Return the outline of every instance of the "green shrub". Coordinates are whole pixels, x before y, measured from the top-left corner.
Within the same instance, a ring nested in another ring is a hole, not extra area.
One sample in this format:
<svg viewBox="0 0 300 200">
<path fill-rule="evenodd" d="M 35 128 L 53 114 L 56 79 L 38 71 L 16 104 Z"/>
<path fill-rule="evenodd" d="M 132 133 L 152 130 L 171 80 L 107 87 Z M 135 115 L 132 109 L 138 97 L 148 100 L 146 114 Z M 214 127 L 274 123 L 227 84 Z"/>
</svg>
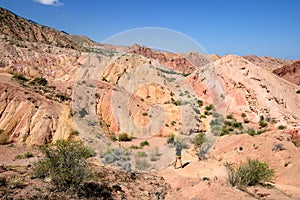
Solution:
<svg viewBox="0 0 300 200">
<path fill-rule="evenodd" d="M 245 118 L 246 116 L 245 112 L 244 114 L 243 112 L 241 115 L 242 118 Z"/>
<path fill-rule="evenodd" d="M 299 94 L 300 94 L 300 90 L 297 90 L 296 93 Z"/>
<path fill-rule="evenodd" d="M 115 135 L 111 135 L 110 138 L 112 141 L 117 141 L 118 140 L 116 136 Z"/>
<path fill-rule="evenodd" d="M 173 101 L 173 104 L 176 106 L 181 106 L 182 104 L 183 103 L 179 100 L 175 101 Z"/>
<path fill-rule="evenodd" d="M 264 116 L 262 114 L 260 117 L 260 121 L 264 121 Z"/>
<path fill-rule="evenodd" d="M 140 147 L 135 145 L 131 145 L 130 148 L 131 149 L 139 149 Z"/>
<path fill-rule="evenodd" d="M 286 129 L 286 126 L 282 125 L 279 125 L 278 128 L 279 130 L 283 130 Z"/>
<path fill-rule="evenodd" d="M 33 173 L 33 177 L 38 178 L 42 178 L 49 177 L 51 181 L 56 187 L 57 190 L 64 191 L 62 190 L 78 191 L 86 182 L 89 178 L 91 174 L 89 170 L 87 165 L 86 158 L 90 157 L 91 153 L 88 149 L 76 142 L 68 142 L 64 140 L 59 140 L 52 145 L 47 145 L 41 149 L 44 155 L 44 158 L 34 163 Z"/>
<path fill-rule="evenodd" d="M 135 161 L 136 167 L 137 169 L 142 170 L 146 170 L 150 168 L 151 166 L 145 158 L 143 158 L 137 157 Z"/>
<path fill-rule="evenodd" d="M 195 113 L 199 115 L 200 114 L 201 114 L 200 110 L 198 108 L 194 108 L 192 109 L 196 112 Z"/>
<path fill-rule="evenodd" d="M 174 126 L 176 123 L 176 121 L 171 121 L 171 125 Z"/>
<path fill-rule="evenodd" d="M 131 138 L 127 133 L 121 133 L 118 137 L 118 141 L 131 141 L 132 140 L 132 136 Z"/>
<path fill-rule="evenodd" d="M 215 110 L 214 105 L 210 104 L 211 105 L 205 106 L 205 110 L 207 111 L 211 111 Z"/>
<path fill-rule="evenodd" d="M 248 186 L 252 186 L 256 185 L 261 182 L 269 181 L 274 175 L 274 170 L 269 168 L 268 164 L 265 162 L 260 162 L 259 160 L 255 159 L 247 159 L 247 161 L 241 164 L 237 167 L 235 167 L 230 163 L 225 163 L 225 166 L 227 170 L 229 182 L 232 186 L 236 186 L 240 189 L 244 189 Z"/>
<path fill-rule="evenodd" d="M 238 122 L 234 120 L 231 124 L 231 126 L 235 128 L 240 130 L 243 129 L 243 126 L 241 122 Z"/>
<path fill-rule="evenodd" d="M 198 133 L 195 137 L 192 142 L 195 146 L 195 148 L 200 148 L 202 145 L 206 140 L 206 138 L 204 133 Z"/>
<path fill-rule="evenodd" d="M 230 133 L 230 131 L 224 126 L 221 131 L 220 136 L 229 135 Z"/>
<path fill-rule="evenodd" d="M 137 151 L 136 157 L 147 157 L 147 154 L 143 151 L 139 151 L 138 153 Z"/>
<path fill-rule="evenodd" d="M 225 117 L 228 119 L 233 119 L 233 118 L 232 114 L 228 115 Z"/>
<path fill-rule="evenodd" d="M 201 107 L 203 106 L 203 101 L 201 100 L 197 100 L 198 106 Z"/>
<path fill-rule="evenodd" d="M 259 126 L 262 127 L 267 127 L 268 125 L 268 123 L 263 120 L 260 120 L 259 122 Z"/>
<path fill-rule="evenodd" d="M 245 132 L 248 134 L 252 136 L 256 135 L 256 131 L 254 129 L 250 128 Z"/>
<path fill-rule="evenodd" d="M 267 130 L 268 129 L 263 129 L 258 131 L 257 130 L 256 135 L 259 135 L 266 132 Z"/>
<path fill-rule="evenodd" d="M 105 164 L 111 164 L 120 167 L 125 170 L 127 171 L 131 171 L 130 155 L 128 151 L 125 150 L 120 148 L 116 148 L 108 151 L 104 154 L 102 161 Z"/>
<path fill-rule="evenodd" d="M 71 135 L 78 136 L 80 133 L 76 130 L 72 130 L 71 133 Z"/>
<path fill-rule="evenodd" d="M 141 147 L 146 146 L 150 146 L 149 142 L 147 141 L 142 141 L 140 144 Z"/>
</svg>

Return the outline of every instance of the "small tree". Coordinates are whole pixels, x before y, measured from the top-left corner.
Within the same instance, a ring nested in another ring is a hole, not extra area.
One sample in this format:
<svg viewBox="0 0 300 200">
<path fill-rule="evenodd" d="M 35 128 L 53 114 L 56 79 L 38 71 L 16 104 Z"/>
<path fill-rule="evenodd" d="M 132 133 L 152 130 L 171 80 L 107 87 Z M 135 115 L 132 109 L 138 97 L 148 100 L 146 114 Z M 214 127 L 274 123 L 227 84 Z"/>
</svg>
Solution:
<svg viewBox="0 0 300 200">
<path fill-rule="evenodd" d="M 88 170 L 88 165 L 85 158 L 91 157 L 91 151 L 82 145 L 76 142 L 72 141 L 68 142 L 64 140 L 58 140 L 55 144 L 46 146 L 41 149 L 44 155 L 44 158 L 34 163 L 33 173 L 33 177 L 42 178 L 49 177 L 58 190 L 64 190 L 79 191 L 87 180 L 88 180 L 91 174 Z"/>
</svg>

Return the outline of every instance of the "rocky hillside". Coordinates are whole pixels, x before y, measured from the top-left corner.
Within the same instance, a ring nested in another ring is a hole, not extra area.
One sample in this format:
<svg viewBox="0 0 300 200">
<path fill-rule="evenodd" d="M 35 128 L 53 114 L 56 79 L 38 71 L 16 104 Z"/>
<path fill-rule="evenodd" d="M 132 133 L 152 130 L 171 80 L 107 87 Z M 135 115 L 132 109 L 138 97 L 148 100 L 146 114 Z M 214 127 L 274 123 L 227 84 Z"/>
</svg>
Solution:
<svg viewBox="0 0 300 200">
<path fill-rule="evenodd" d="M 55 46 L 66 48 L 76 49 L 80 49 L 80 47 L 70 39 L 69 39 L 67 34 L 45 26 L 40 25 L 32 21 L 29 21 L 21 17 L 17 16 L 4 8 L 0 8 L 0 32 L 8 38 L 12 40 L 18 40 L 30 42 L 30 43 L 35 42 L 39 42 Z"/>
<path fill-rule="evenodd" d="M 281 67 L 274 70 L 273 73 L 282 78 L 294 84 L 299 85 L 300 85 L 300 61 L 298 60 L 289 65 L 285 65 Z"/>
<path fill-rule="evenodd" d="M 289 60 L 285 60 L 277 58 L 274 58 L 269 56 L 265 56 L 261 57 L 254 55 L 245 55 L 247 56 L 242 56 L 244 59 L 265 69 L 271 71 L 284 65 L 287 65 L 292 64 L 293 61 Z"/>
<path fill-rule="evenodd" d="M 112 191 L 116 198 L 126 195 L 136 194 L 136 198 L 145 197 L 149 194 L 153 198 L 161 193 L 168 199 L 189 199 L 203 197 L 209 199 L 250 199 L 254 198 L 271 199 L 296 199 L 299 195 L 299 182 L 292 177 L 299 177 L 299 159 L 300 129 L 300 99 L 298 81 L 299 61 L 295 62 L 268 57 L 225 55 L 227 56 L 205 55 L 196 52 L 181 54 L 156 51 L 146 47 L 136 45 L 125 47 L 98 44 L 85 37 L 70 35 L 26 20 L 13 14 L 5 9 L 1 9 L 0 28 L 0 131 L 1 153 L 1 165 L 28 165 L 30 160 L 15 160 L 12 156 L 17 143 L 27 144 L 27 147 L 49 143 L 61 138 L 80 140 L 94 150 L 97 155 L 90 162 L 99 166 L 110 164 L 118 168 L 110 169 L 108 173 L 101 172 L 107 179 L 102 180 L 109 182 L 109 172 L 117 178 L 119 167 L 128 171 L 143 172 L 151 170 L 165 178 L 160 180 L 148 173 L 134 182 L 142 187 L 135 188 L 125 180 L 131 182 L 130 174 L 122 172 L 123 181 L 110 179 L 119 184 L 124 191 Z M 225 163 L 230 162 L 237 164 L 248 157 L 258 158 L 269 163 L 276 172 L 270 188 L 260 187 L 250 188 L 247 194 L 228 185 Z M 183 156 L 186 168 L 175 170 L 171 165 L 174 160 L 174 141 L 181 141 L 184 147 Z M 199 150 L 194 141 L 201 133 L 207 138 L 201 149 L 205 154 L 200 162 L 198 156 Z M 1 169 L 0 175 L 9 177 L 13 170 Z M 30 186 L 33 182 L 26 177 L 26 192 L 30 191 Z M 21 189 L 14 193 L 23 197 Z M 143 177 L 150 181 L 143 183 Z M 159 189 L 158 193 L 150 188 Z M 7 191 L 2 189 L 0 184 L 0 192 Z"/>
</svg>

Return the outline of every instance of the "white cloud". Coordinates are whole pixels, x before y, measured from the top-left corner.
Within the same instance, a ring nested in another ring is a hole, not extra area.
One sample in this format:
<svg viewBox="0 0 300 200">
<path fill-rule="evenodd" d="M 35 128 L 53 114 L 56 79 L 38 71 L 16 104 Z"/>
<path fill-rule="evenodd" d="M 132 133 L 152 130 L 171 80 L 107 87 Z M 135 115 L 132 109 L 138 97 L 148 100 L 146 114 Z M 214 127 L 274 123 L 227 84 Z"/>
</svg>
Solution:
<svg viewBox="0 0 300 200">
<path fill-rule="evenodd" d="M 47 5 L 57 6 L 61 6 L 64 4 L 62 3 L 58 0 L 33 0 L 35 1 L 42 4 Z"/>
</svg>

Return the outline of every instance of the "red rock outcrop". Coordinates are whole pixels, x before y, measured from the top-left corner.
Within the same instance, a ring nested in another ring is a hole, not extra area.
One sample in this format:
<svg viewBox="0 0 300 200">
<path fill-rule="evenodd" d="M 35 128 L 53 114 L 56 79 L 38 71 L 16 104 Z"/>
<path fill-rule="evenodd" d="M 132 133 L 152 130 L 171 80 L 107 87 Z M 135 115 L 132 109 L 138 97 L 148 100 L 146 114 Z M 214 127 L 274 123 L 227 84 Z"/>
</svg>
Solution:
<svg viewBox="0 0 300 200">
<path fill-rule="evenodd" d="M 294 84 L 299 85 L 300 85 L 300 60 L 298 60 L 296 61 L 290 65 L 285 65 L 279 68 L 274 70 L 273 73 L 282 78 Z"/>
</svg>

